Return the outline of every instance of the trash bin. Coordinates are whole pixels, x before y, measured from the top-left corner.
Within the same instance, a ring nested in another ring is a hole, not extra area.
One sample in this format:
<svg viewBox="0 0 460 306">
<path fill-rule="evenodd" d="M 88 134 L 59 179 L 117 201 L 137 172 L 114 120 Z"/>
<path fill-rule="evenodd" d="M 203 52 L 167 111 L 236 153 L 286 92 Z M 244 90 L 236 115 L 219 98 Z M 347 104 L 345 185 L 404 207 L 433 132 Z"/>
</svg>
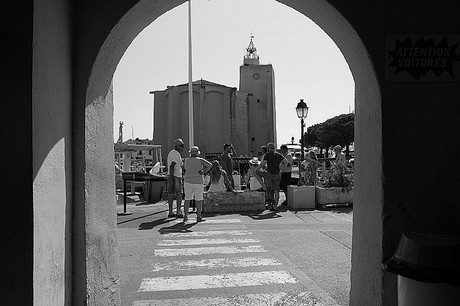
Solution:
<svg viewBox="0 0 460 306">
<path fill-rule="evenodd" d="M 383 266 L 384 270 L 398 275 L 397 286 L 398 284 L 398 306 L 435 306 L 439 305 L 448 306 L 460 305 L 460 236 L 415 230 L 408 230 L 403 233 L 400 240 L 395 254 L 388 260 L 384 261 Z"/>
<path fill-rule="evenodd" d="M 159 202 L 162 198 L 163 189 L 165 188 L 166 184 L 166 177 L 154 177 L 149 180 L 145 182 L 145 198 L 146 196 L 148 202 L 153 203 Z"/>
</svg>

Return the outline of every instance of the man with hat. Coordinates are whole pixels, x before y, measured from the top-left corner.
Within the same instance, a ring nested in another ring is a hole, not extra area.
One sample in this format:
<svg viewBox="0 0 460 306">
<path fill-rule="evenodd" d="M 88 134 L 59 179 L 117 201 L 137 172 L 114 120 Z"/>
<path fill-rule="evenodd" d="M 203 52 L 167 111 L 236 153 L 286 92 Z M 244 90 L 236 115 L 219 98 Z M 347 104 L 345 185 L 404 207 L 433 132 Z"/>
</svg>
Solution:
<svg viewBox="0 0 460 306">
<path fill-rule="evenodd" d="M 181 153 L 184 147 L 184 143 L 182 139 L 174 139 L 174 148 L 169 153 L 167 157 L 168 177 L 167 183 L 168 187 L 168 199 L 169 209 L 168 218 L 179 217 L 183 216 L 181 212 L 182 192 L 183 189 L 182 184 L 182 169 L 181 165 L 182 161 Z M 173 214 L 173 203 L 174 197 L 176 197 L 177 215 Z"/>
<path fill-rule="evenodd" d="M 277 211 L 278 204 L 279 200 L 280 180 L 281 178 L 280 173 L 280 169 L 287 167 L 288 163 L 287 159 L 282 155 L 275 151 L 275 147 L 274 143 L 270 142 L 266 145 L 267 149 L 267 153 L 263 157 L 261 162 L 257 168 L 256 173 L 266 165 L 267 172 L 264 177 L 267 190 L 267 195 L 270 202 L 269 205 L 269 209 L 273 211 Z"/>
</svg>

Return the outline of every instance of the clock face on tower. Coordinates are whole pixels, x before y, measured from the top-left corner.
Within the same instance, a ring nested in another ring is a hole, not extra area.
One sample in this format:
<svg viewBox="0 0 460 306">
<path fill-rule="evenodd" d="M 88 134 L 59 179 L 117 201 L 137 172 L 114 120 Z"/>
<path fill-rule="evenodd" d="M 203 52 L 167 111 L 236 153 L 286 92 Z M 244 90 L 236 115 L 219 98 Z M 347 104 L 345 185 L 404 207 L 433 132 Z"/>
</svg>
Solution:
<svg viewBox="0 0 460 306">
<path fill-rule="evenodd" d="M 254 79 L 256 80 L 260 78 L 260 74 L 258 73 L 254 73 L 253 76 Z"/>
</svg>

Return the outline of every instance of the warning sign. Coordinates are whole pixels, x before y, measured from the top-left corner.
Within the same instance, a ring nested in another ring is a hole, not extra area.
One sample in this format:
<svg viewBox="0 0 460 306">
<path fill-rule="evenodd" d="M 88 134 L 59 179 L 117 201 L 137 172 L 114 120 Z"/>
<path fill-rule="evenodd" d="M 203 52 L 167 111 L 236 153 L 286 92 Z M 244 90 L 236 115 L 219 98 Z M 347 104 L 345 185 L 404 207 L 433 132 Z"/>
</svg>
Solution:
<svg viewBox="0 0 460 306">
<path fill-rule="evenodd" d="M 386 40 L 387 52 L 387 81 L 460 81 L 460 35 L 388 35 Z"/>
</svg>

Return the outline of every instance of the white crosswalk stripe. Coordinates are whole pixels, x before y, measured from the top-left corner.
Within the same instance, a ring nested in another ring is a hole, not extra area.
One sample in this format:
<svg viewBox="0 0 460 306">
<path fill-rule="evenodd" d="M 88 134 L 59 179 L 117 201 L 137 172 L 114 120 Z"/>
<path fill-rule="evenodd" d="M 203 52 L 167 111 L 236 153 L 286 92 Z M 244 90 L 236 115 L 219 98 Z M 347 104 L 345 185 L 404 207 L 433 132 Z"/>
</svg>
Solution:
<svg viewBox="0 0 460 306">
<path fill-rule="evenodd" d="M 176 261 L 170 262 L 166 264 L 165 263 L 159 264 L 157 263 L 153 264 L 152 272 L 156 272 L 166 270 L 190 270 L 199 268 L 212 269 L 216 269 L 228 267 L 245 267 L 268 266 L 274 266 L 281 265 L 281 263 L 272 258 L 256 257 L 243 257 L 239 258 L 222 258 L 206 259 L 198 260 Z"/>
<path fill-rule="evenodd" d="M 248 272 L 244 273 L 231 273 L 215 275 L 197 275 L 185 276 L 165 277 L 147 278 L 143 279 L 138 291 L 149 291 L 182 290 L 190 290 L 229 287 L 254 286 L 276 284 L 296 283 L 298 281 L 286 271 L 282 270 L 278 271 Z"/>
<path fill-rule="evenodd" d="M 252 234 L 251 232 L 244 230 L 230 230 L 228 231 L 210 231 L 204 232 L 200 231 L 194 232 L 182 232 L 168 233 L 163 235 L 163 237 L 168 238 L 179 237 L 177 238 L 184 237 L 201 237 L 218 236 L 222 235 L 237 236 L 244 236 Z"/>
<path fill-rule="evenodd" d="M 199 245 L 211 245 L 220 244 L 243 243 L 256 243 L 260 242 L 260 241 L 256 239 L 246 238 L 232 238 L 228 239 L 197 239 L 175 240 L 164 240 L 158 243 L 159 246 L 178 246 Z"/>
<path fill-rule="evenodd" d="M 216 254 L 227 254 L 250 253 L 256 253 L 267 252 L 262 246 L 258 245 L 251 245 L 249 246 L 232 246 L 210 247 L 189 248 L 169 249 L 159 249 L 155 250 L 154 255 L 163 257 L 168 256 L 191 256 L 195 255 Z"/>
</svg>

